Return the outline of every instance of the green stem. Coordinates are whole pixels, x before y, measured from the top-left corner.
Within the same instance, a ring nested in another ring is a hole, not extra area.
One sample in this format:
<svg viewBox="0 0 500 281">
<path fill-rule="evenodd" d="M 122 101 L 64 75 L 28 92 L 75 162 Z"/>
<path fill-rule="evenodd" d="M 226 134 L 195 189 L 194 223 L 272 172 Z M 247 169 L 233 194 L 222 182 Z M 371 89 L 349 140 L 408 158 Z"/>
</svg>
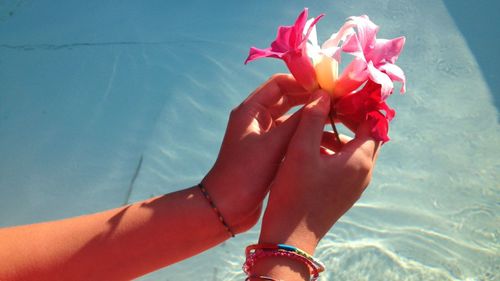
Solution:
<svg viewBox="0 0 500 281">
<path fill-rule="evenodd" d="M 339 147 L 339 149 L 342 145 L 339 135 L 339 134 L 334 121 L 335 117 L 336 114 L 334 110 L 332 109 L 330 112 L 329 116 L 332 128 L 336 138 L 337 143 Z"/>
</svg>

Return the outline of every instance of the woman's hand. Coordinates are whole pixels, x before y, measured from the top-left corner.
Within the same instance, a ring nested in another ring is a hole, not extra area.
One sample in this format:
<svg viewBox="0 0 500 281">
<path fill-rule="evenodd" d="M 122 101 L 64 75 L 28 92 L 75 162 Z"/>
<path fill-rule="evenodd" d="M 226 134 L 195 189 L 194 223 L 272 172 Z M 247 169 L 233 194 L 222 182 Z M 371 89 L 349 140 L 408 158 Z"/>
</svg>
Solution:
<svg viewBox="0 0 500 281">
<path fill-rule="evenodd" d="M 236 232 L 241 232 L 253 226 L 260 217 L 262 202 L 281 162 L 286 149 L 299 121 L 299 112 L 289 118 L 284 114 L 294 106 L 306 103 L 310 95 L 294 79 L 291 75 L 279 74 L 273 76 L 253 93 L 239 106 L 232 110 L 223 142 L 215 164 L 203 181 L 205 187 L 229 225 Z"/>
<path fill-rule="evenodd" d="M 0 229 L 0 280 L 131 280 L 141 275 L 190 257 L 221 243 L 228 238 L 228 234 L 214 215 L 203 195 L 195 186 L 111 210 L 50 222 Z M 258 89 L 238 107 L 232 111 L 224 140 L 217 161 L 203 182 L 214 202 L 234 232 L 240 232 L 252 226 L 260 215 L 260 205 L 279 166 L 289 141 L 299 121 L 298 115 L 288 118 L 284 115 L 292 106 L 307 102 L 309 95 L 289 75 L 276 75 Z"/>
<path fill-rule="evenodd" d="M 302 249 L 312 254 L 320 240 L 340 217 L 357 201 L 367 186 L 370 180 L 379 145 L 369 137 L 369 130 L 367 124 L 362 124 L 357 130 L 356 137 L 350 141 L 347 137 L 341 137 L 343 143 L 340 148 L 331 132 L 322 132 L 330 109 L 330 99 L 327 93 L 317 90 L 312 96 L 312 101 L 303 109 L 300 123 L 290 143 L 284 160 L 271 187 L 269 202 L 264 215 L 259 243 L 282 243 L 292 245 Z M 276 258 L 263 260 L 255 268 L 257 274 L 268 275 L 287 280 L 300 280 L 301 276 L 296 274 L 302 270 L 302 278 L 307 279 L 304 266 L 285 259 L 277 261 Z M 299 266 L 294 270 L 289 270 L 295 266 Z"/>
</svg>

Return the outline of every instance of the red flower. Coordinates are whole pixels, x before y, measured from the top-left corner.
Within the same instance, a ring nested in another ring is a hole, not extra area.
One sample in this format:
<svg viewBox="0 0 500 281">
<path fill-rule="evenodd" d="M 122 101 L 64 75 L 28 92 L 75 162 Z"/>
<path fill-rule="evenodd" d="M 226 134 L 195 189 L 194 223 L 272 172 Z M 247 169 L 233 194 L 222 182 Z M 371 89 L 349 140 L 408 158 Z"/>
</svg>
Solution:
<svg viewBox="0 0 500 281">
<path fill-rule="evenodd" d="M 357 128 L 364 120 L 372 120 L 371 136 L 376 140 L 386 142 L 391 139 L 388 137 L 389 123 L 395 115 L 395 111 L 389 107 L 383 98 L 381 93 L 382 87 L 381 85 L 369 80 L 363 88 L 356 92 L 352 92 L 343 96 L 333 105 L 333 109 L 338 119 L 350 128 Z"/>
</svg>

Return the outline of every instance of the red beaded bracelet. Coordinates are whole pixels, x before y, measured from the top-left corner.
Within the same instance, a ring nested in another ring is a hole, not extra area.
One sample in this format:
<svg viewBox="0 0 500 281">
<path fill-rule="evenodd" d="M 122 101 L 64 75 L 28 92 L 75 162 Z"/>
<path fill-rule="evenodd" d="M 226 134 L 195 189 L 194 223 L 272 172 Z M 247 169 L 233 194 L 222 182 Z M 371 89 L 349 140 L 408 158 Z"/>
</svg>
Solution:
<svg viewBox="0 0 500 281">
<path fill-rule="evenodd" d="M 292 246 L 283 244 L 254 244 L 256 245 L 251 245 L 246 248 L 246 260 L 243 266 L 243 270 L 247 275 L 250 274 L 252 267 L 261 259 L 267 257 L 274 256 L 285 257 L 296 260 L 305 264 L 308 268 L 311 276 L 311 280 L 315 281 L 319 277 L 319 273 L 324 271 L 325 269 L 324 265 L 313 257 L 304 251 Z"/>
</svg>

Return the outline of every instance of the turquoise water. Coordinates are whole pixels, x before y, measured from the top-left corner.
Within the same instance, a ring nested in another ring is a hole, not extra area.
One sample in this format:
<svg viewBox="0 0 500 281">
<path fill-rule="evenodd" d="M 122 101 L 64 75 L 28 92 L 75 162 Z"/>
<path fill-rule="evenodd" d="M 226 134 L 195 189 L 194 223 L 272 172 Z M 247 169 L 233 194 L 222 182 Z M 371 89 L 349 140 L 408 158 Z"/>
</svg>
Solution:
<svg viewBox="0 0 500 281">
<path fill-rule="evenodd" d="M 68 217 L 115 207 L 196 184 L 211 167 L 219 148 L 229 111 L 272 73 L 287 71 L 279 61 L 261 60 L 244 67 L 243 62 L 251 45 L 264 47 L 273 39 L 277 25 L 292 23 L 301 8 L 308 5 L 312 14 L 327 13 L 318 32 L 323 39 L 340 26 L 347 16 L 367 13 L 382 28 L 380 34 L 384 38 L 406 35 L 407 44 L 399 62 L 408 76 L 408 95 L 393 95 L 389 102 L 399 112 L 389 132 L 393 140 L 383 148 L 371 185 L 357 205 L 337 223 L 320 245 L 318 255 L 329 267 L 322 280 L 500 280 L 499 214 L 500 200 L 500 128 L 498 120 L 498 69 L 485 67 L 499 61 L 496 52 L 486 61 L 483 51 L 500 49 L 497 36 L 478 45 L 482 32 L 470 37 L 465 27 L 472 25 L 481 12 L 458 14 L 453 2 L 398 0 L 295 2 L 283 1 L 256 4 L 249 1 L 185 1 L 173 4 L 164 1 L 0 1 L 0 227 Z M 194 258 L 141 278 L 145 280 L 242 280 L 243 248 L 257 239 L 258 227 Z M 494 34 L 495 22 L 488 21 L 483 33 Z M 480 5 L 494 9 L 495 1 L 485 1 Z M 140 165 L 139 171 L 131 188 L 131 181 Z"/>
</svg>

